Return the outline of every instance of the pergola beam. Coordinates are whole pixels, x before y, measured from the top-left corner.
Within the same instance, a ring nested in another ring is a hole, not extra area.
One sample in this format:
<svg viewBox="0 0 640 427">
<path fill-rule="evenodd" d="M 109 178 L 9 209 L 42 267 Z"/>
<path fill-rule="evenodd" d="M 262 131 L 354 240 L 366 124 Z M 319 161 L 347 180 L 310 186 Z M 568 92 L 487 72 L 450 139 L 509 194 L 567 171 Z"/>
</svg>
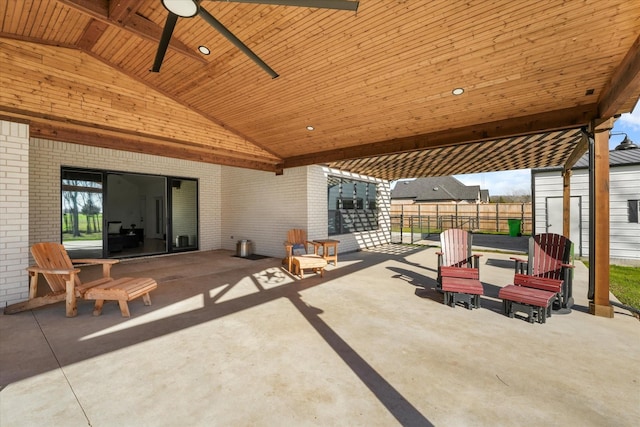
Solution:
<svg viewBox="0 0 640 427">
<path fill-rule="evenodd" d="M 426 134 L 394 139 L 367 144 L 326 151 L 308 155 L 296 156 L 285 159 L 284 168 L 302 166 L 396 153 L 438 148 L 448 146 L 538 133 L 566 129 L 572 129 L 586 125 L 597 116 L 597 109 L 595 104 L 581 106 L 508 119 L 482 124 L 478 124 L 456 129 L 452 129 Z"/>
</svg>

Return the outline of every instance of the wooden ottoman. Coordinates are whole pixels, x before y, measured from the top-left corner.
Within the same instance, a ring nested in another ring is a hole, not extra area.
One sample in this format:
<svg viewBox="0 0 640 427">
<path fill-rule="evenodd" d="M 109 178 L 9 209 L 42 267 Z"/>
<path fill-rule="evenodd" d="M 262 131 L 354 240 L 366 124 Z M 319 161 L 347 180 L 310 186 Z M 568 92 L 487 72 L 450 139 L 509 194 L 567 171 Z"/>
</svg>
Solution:
<svg viewBox="0 0 640 427">
<path fill-rule="evenodd" d="M 113 280 L 97 286 L 87 289 L 83 296 L 84 299 L 92 299 L 96 300 L 94 308 L 93 315 L 97 316 L 101 314 L 104 300 L 117 300 L 123 317 L 130 317 L 130 314 L 127 302 L 136 298 L 142 296 L 145 305 L 151 305 L 151 301 L 149 292 L 157 288 L 157 282 L 150 278 L 132 278 L 126 277 Z"/>
<path fill-rule="evenodd" d="M 459 302 L 464 303 L 468 309 L 479 308 L 480 306 L 480 295 L 483 295 L 483 287 L 480 281 L 476 279 L 453 277 L 442 277 L 442 290 L 444 293 L 444 304 L 454 307 L 458 301 Z M 472 269 L 464 269 L 468 271 Z"/>
<path fill-rule="evenodd" d="M 305 277 L 303 271 L 306 269 L 313 269 L 314 272 L 319 272 L 322 278 L 324 274 L 324 270 L 327 265 L 327 260 L 321 256 L 317 255 L 308 254 L 308 255 L 292 256 L 293 269 L 293 273 L 299 275 L 301 279 Z"/>
</svg>

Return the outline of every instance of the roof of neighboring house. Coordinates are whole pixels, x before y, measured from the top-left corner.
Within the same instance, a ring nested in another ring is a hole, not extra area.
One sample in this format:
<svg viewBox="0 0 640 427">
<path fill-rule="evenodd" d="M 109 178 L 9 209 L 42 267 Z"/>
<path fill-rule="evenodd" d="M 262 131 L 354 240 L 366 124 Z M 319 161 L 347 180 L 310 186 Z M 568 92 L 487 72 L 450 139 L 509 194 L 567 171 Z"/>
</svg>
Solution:
<svg viewBox="0 0 640 427">
<path fill-rule="evenodd" d="M 634 148 L 636 149 L 618 150 L 609 150 L 609 161 L 610 167 L 636 165 L 640 165 L 640 148 Z M 587 151 L 576 163 L 571 170 L 580 169 L 588 169 L 589 165 L 589 154 Z M 540 168 L 532 169 L 532 173 L 549 171 L 562 170 L 562 167 L 553 167 L 551 168 Z"/>
<path fill-rule="evenodd" d="M 391 199 L 412 199 L 416 201 L 431 201 L 450 200 L 459 201 L 463 200 L 468 201 L 476 201 L 479 197 L 480 187 L 476 185 L 472 186 L 467 186 L 452 176 L 445 176 L 441 177 L 420 178 L 410 181 L 398 181 L 391 193 Z"/>
</svg>

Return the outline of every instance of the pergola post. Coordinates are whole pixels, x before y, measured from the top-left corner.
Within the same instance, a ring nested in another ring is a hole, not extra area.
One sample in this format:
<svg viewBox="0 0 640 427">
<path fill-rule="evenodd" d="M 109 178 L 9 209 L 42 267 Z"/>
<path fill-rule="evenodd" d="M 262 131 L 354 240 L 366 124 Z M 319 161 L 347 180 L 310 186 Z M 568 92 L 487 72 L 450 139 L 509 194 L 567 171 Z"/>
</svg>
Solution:
<svg viewBox="0 0 640 427">
<path fill-rule="evenodd" d="M 597 316 L 606 317 L 613 317 L 613 308 L 610 303 L 609 298 L 610 221 L 609 178 L 609 133 L 613 125 L 613 118 L 601 123 L 592 122 L 592 128 L 594 137 L 593 152 L 590 156 L 590 183 L 592 190 L 590 201 L 591 222 L 590 226 L 591 230 L 589 244 L 590 271 L 589 278 L 593 291 L 593 297 L 589 307 L 589 312 Z"/>
</svg>

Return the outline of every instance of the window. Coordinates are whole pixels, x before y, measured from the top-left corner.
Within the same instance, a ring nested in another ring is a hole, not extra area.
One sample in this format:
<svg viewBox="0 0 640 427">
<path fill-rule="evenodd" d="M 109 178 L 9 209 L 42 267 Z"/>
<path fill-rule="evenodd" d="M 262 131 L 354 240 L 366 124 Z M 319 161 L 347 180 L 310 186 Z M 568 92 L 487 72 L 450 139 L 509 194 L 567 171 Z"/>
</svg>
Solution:
<svg viewBox="0 0 640 427">
<path fill-rule="evenodd" d="M 631 223 L 638 223 L 640 222 L 639 218 L 640 208 L 640 200 L 628 200 L 628 221 Z"/>
<path fill-rule="evenodd" d="M 328 234 L 333 235 L 372 230 L 378 229 L 378 218 L 376 205 L 377 188 L 376 184 L 363 181 L 352 180 L 352 179 L 330 176 L 328 180 Z"/>
</svg>

